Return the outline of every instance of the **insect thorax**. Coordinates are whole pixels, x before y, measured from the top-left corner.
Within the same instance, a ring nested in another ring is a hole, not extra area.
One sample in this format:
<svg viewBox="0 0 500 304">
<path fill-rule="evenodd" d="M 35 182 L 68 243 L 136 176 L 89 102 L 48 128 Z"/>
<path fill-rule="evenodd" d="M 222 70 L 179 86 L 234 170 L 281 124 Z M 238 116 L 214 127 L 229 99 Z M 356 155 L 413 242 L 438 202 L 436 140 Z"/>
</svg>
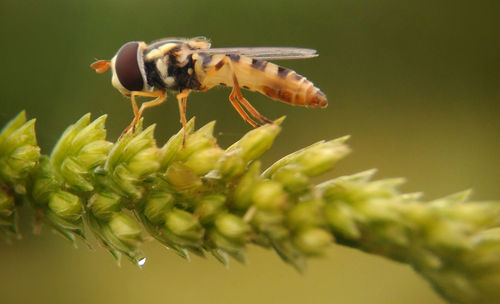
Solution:
<svg viewBox="0 0 500 304">
<path fill-rule="evenodd" d="M 196 77 L 192 55 L 192 49 L 186 42 L 178 40 L 167 40 L 152 44 L 145 50 L 144 55 L 146 78 L 149 86 L 155 89 L 163 89 L 176 90 L 191 89 L 196 90 L 200 88 L 200 84 Z"/>
</svg>

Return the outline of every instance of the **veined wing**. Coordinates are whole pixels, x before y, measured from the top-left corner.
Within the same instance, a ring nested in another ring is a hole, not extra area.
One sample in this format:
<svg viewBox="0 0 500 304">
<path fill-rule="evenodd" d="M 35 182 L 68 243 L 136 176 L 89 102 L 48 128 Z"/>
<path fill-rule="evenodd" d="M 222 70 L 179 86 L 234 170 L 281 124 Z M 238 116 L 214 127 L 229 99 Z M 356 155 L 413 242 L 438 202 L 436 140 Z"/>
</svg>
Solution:
<svg viewBox="0 0 500 304">
<path fill-rule="evenodd" d="M 246 56 L 257 59 L 266 60 L 279 60 L 300 59 L 304 59 L 316 57 L 319 55 L 316 50 L 307 48 L 283 47 L 234 47 L 230 48 L 218 48 L 206 49 L 198 50 L 197 52 L 209 54 L 236 54 Z"/>
</svg>

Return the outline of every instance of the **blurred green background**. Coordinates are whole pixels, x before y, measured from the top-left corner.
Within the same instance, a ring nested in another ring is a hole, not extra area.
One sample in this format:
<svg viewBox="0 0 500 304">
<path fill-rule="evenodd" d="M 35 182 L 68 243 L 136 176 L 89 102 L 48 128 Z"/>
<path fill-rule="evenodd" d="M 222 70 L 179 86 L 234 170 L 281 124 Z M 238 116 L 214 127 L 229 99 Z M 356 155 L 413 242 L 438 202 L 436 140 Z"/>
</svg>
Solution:
<svg viewBox="0 0 500 304">
<path fill-rule="evenodd" d="M 39 143 L 47 155 L 64 128 L 89 111 L 95 117 L 108 113 L 109 140 L 115 140 L 132 118 L 130 103 L 111 86 L 110 74 L 96 75 L 88 66 L 96 58 L 109 59 L 123 43 L 130 40 L 150 41 L 165 37 L 189 37 L 203 35 L 211 38 L 214 47 L 241 46 L 299 46 L 319 49 L 320 57 L 311 60 L 280 62 L 310 79 L 328 95 L 330 106 L 324 111 L 287 106 L 254 93 L 244 94 L 269 119 L 287 115 L 282 133 L 264 160 L 266 165 L 286 154 L 316 141 L 351 134 L 354 153 L 325 178 L 352 173 L 375 167 L 379 169 L 378 177 L 407 177 L 406 191 L 424 191 L 430 199 L 472 187 L 475 200 L 500 199 L 500 105 L 500 2 L 496 0 L 461 1 L 329 0 L 183 1 L 179 0 L 143 1 L 119 0 L 82 1 L 70 0 L 0 0 L 1 68 L 0 126 L 4 124 L 22 109 L 26 109 L 29 117 L 36 117 Z M 124 260 L 121 268 L 116 266 L 111 256 L 104 249 L 88 250 L 83 243 L 77 251 L 65 240 L 45 229 L 40 237 L 31 235 L 30 213 L 24 209 L 22 225 L 25 238 L 10 245 L 0 243 L 0 303 L 15 303 L 243 303 L 443 303 L 426 283 L 407 266 L 334 245 L 324 259 L 311 260 L 306 275 L 300 275 L 279 260 L 275 254 L 255 247 L 249 247 L 249 266 L 233 263 L 228 270 L 212 259 L 186 262 L 153 242 L 144 247 L 149 261 L 141 271 Z M 197 126 L 217 119 L 216 131 L 221 144 L 225 147 L 250 129 L 226 101 L 230 90 L 224 88 L 190 96 L 187 116 L 197 116 Z M 146 124 L 157 123 L 156 136 L 160 145 L 180 127 L 175 100 L 171 95 L 167 103 L 145 113 Z"/>
</svg>

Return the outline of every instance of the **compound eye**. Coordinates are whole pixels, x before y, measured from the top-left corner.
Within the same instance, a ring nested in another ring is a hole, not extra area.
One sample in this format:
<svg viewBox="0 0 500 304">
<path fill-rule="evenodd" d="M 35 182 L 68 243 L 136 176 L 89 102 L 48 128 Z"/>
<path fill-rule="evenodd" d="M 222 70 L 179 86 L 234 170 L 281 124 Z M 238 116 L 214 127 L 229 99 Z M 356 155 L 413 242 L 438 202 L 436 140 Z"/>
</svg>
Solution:
<svg viewBox="0 0 500 304">
<path fill-rule="evenodd" d="M 118 79 L 123 86 L 125 88 L 130 91 L 142 91 L 144 86 L 144 82 L 138 60 L 139 42 L 128 42 L 120 48 L 117 54 L 115 62 L 115 69 Z"/>
</svg>

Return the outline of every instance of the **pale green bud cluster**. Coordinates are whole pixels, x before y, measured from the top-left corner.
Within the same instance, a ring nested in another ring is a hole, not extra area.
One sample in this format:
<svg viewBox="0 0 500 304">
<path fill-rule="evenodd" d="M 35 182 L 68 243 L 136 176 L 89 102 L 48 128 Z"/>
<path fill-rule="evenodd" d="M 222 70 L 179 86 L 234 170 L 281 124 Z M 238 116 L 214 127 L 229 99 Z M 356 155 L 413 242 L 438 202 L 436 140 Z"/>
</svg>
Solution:
<svg viewBox="0 0 500 304">
<path fill-rule="evenodd" d="M 75 235 L 85 238 L 83 218 L 85 211 L 85 202 L 82 197 L 87 197 L 90 191 L 94 191 L 97 183 L 94 170 L 105 162 L 112 144 L 105 140 L 106 132 L 104 125 L 107 116 L 102 116 L 92 122 L 90 120 L 90 114 L 86 114 L 74 124 L 67 128 L 53 149 L 50 157 L 42 156 L 39 164 L 33 173 L 31 194 L 39 214 L 45 214 L 44 221 L 67 238 L 73 241 Z"/>
<path fill-rule="evenodd" d="M 134 135 L 130 132 L 122 136 L 113 146 L 110 151 L 102 171 L 98 172 L 104 176 L 100 178 L 100 182 L 117 193 L 136 199 L 141 198 L 145 189 L 142 181 L 151 174 L 159 169 L 160 165 L 155 140 L 153 136 L 154 134 L 155 125 L 150 126 L 146 130 L 142 131 L 142 119 L 136 129 L 136 134 Z"/>
<path fill-rule="evenodd" d="M 74 188 L 81 191 L 92 191 L 94 188 L 93 174 L 92 170 L 104 162 L 111 146 L 111 143 L 105 140 L 106 134 L 104 127 L 106 115 L 101 116 L 90 124 L 90 114 L 86 114 L 77 122 L 66 130 L 55 146 L 51 154 L 50 159 L 52 166 L 55 170 L 57 177 L 62 180 L 65 186 L 69 188 Z"/>
<path fill-rule="evenodd" d="M 145 195 L 149 178 L 160 168 L 159 155 L 154 136 L 154 124 L 142 131 L 142 119 L 136 127 L 134 135 L 131 131 L 122 135 L 118 141 L 110 147 L 109 153 L 95 170 L 96 184 L 96 191 L 89 198 L 87 202 L 87 212 L 91 229 L 110 252 L 119 260 L 122 253 L 138 265 L 142 265 L 145 260 L 143 254 L 139 248 L 142 242 L 141 227 L 127 209 L 134 210 L 138 201 Z"/>
<path fill-rule="evenodd" d="M 35 166 L 40 156 L 40 149 L 37 145 L 35 133 L 35 120 L 26 121 L 26 113 L 23 111 L 7 124 L 0 132 L 0 237 L 7 239 L 14 237 L 18 238 L 19 236 L 16 224 L 17 220 L 17 212 L 14 197 L 16 194 L 23 195 L 27 192 L 28 175 Z"/>
<path fill-rule="evenodd" d="M 66 130 L 49 157 L 39 155 L 32 121 L 27 122 L 23 112 L 0 132 L 0 232 L 8 239 L 17 236 L 16 206 L 26 201 L 36 210 L 37 218 L 71 240 L 77 236 L 85 238 L 85 228 L 89 229 L 103 246 L 117 259 L 124 255 L 141 267 L 146 260 L 140 248 L 145 232 L 185 259 L 191 253 L 202 256 L 210 254 L 227 266 L 230 257 L 242 263 L 246 261 L 245 246 L 252 243 L 276 251 L 283 260 L 302 272 L 309 256 L 321 256 L 333 241 L 409 264 L 432 284 L 441 295 L 454 303 L 500 303 L 500 289 L 496 288 L 500 271 L 500 204 L 496 202 L 467 202 L 468 192 L 463 192 L 430 202 L 423 202 L 419 193 L 402 194 L 398 189 L 403 179 L 372 180 L 375 170 L 335 178 L 316 186 L 311 179 L 329 170 L 351 150 L 344 144 L 348 137 L 319 142 L 284 157 L 263 171 L 258 159 L 272 144 L 280 131 L 279 121 L 253 129 L 226 150 L 219 147 L 213 134 L 214 122 L 195 130 L 194 119 L 159 148 L 153 136 L 154 125 L 142 130 L 142 119 L 134 131 L 123 135 L 114 145 L 105 140 L 104 116 L 91 121 L 88 114 Z"/>
<path fill-rule="evenodd" d="M 420 201 L 420 194 L 401 195 L 397 188 L 403 182 L 400 178 L 375 181 L 370 180 L 375 171 L 371 170 L 359 174 L 337 178 L 318 186 L 326 205 L 324 211 L 325 217 L 338 242 L 359 248 L 368 252 L 380 253 L 392 259 L 411 265 L 428 279 L 438 292 L 446 298 L 459 303 L 496 303 L 500 298 L 500 292 L 490 287 L 498 284 L 498 268 L 500 261 L 500 204 L 496 202 L 467 202 L 470 190 L 429 202 Z"/>
<path fill-rule="evenodd" d="M 14 191 L 21 194 L 25 193 L 26 178 L 31 169 L 35 166 L 40 156 L 40 149 L 37 145 L 34 126 L 35 126 L 35 120 L 26 121 L 26 113 L 23 111 L 7 124 L 0 132 L 0 183 L 7 183 L 13 187 Z"/>
</svg>

